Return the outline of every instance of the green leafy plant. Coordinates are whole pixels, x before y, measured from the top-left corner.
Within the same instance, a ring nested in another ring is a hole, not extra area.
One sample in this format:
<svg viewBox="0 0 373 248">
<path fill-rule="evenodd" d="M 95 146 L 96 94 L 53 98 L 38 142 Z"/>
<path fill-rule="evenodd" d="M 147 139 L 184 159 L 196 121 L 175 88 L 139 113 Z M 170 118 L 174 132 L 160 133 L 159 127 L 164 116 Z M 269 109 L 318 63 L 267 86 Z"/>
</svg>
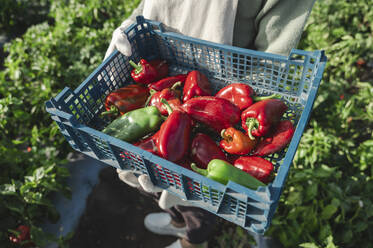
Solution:
<svg viewBox="0 0 373 248">
<path fill-rule="evenodd" d="M 18 36 L 24 32 L 29 26 L 45 21 L 48 17 L 48 12 L 49 8 L 50 0 L 2 0 L 0 7 L 0 34 L 4 32 L 10 37 Z"/>
<path fill-rule="evenodd" d="M 291 170 L 271 227 L 267 234 L 277 237 L 285 247 L 319 247 L 323 245 L 330 247 L 372 247 L 373 209 L 371 191 L 373 186 L 372 177 L 372 119 L 372 99 L 373 87 L 371 83 L 373 77 L 369 63 L 372 59 L 373 49 L 372 42 L 373 18 L 372 1 L 335 1 L 327 0 L 316 2 L 305 31 L 300 48 L 306 50 L 324 49 L 328 58 L 327 65 L 314 107 L 308 128 L 303 135 L 294 160 L 294 166 Z"/>
<path fill-rule="evenodd" d="M 0 212 L 2 219 L 0 226 L 0 247 L 6 247 L 10 245 L 8 236 L 21 224 L 30 226 L 31 239 L 38 246 L 43 247 L 47 242 L 54 241 L 63 245 L 65 238 L 58 238 L 43 231 L 39 226 L 46 220 L 53 222 L 59 219 L 58 213 L 49 198 L 55 192 L 63 192 L 68 198 L 70 191 L 65 182 L 69 174 L 66 168 L 60 165 L 66 162 L 69 154 L 72 150 L 45 109 L 45 102 L 54 96 L 66 86 L 74 88 L 82 82 L 102 61 L 113 31 L 137 5 L 139 1 L 129 2 L 124 2 L 120 0 L 109 0 L 105 1 L 91 0 L 86 1 L 80 0 L 56 0 L 50 2 L 50 8 L 48 20 L 40 24 L 30 27 L 21 38 L 17 38 L 5 46 L 5 50 L 8 54 L 4 62 L 5 69 L 0 72 L 0 146 Z"/>
</svg>

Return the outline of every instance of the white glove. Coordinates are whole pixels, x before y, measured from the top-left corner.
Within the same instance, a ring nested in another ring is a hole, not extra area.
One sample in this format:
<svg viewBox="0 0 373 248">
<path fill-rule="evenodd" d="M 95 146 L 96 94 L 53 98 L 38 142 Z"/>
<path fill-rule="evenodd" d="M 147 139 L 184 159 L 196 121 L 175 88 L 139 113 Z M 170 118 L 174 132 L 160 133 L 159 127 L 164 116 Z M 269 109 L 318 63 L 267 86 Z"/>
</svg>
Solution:
<svg viewBox="0 0 373 248">
<path fill-rule="evenodd" d="M 160 208 L 164 209 L 168 209 L 176 205 L 191 206 L 192 206 L 190 203 L 181 199 L 177 196 L 161 188 L 154 185 L 151 181 L 148 175 L 142 174 L 144 175 L 139 176 L 138 180 L 140 184 L 144 190 L 150 193 L 157 192 L 162 192 L 162 193 L 158 201 L 158 204 Z"/>
<path fill-rule="evenodd" d="M 106 52 L 104 60 L 106 60 L 115 50 L 116 49 L 117 50 L 126 56 L 130 56 L 132 54 L 131 45 L 128 40 L 124 32 L 132 23 L 132 21 L 130 20 L 125 20 L 121 25 L 121 26 L 114 30 L 110 44 Z"/>
<path fill-rule="evenodd" d="M 137 188 L 141 188 L 145 191 L 149 193 L 157 193 L 162 191 L 163 189 L 156 186 L 152 183 L 148 175 L 140 175 L 138 178 L 132 171 L 126 170 L 117 169 L 118 176 L 121 181 L 127 184 L 132 187 Z"/>
<path fill-rule="evenodd" d="M 187 201 L 186 201 L 171 193 L 165 190 L 163 190 L 159 200 L 158 203 L 159 207 L 165 210 L 166 209 L 168 209 L 176 205 L 190 206 L 194 206 L 192 204 Z"/>
<path fill-rule="evenodd" d="M 181 199 L 177 196 L 159 187 L 154 185 L 150 179 L 149 176 L 144 174 L 139 176 L 138 179 L 133 172 L 117 169 L 118 176 L 120 180 L 132 187 L 136 188 L 141 187 L 145 191 L 149 193 L 155 193 L 162 192 L 162 193 L 158 201 L 158 205 L 163 209 L 168 209 L 176 205 L 192 206 L 190 203 Z"/>
<path fill-rule="evenodd" d="M 118 176 L 121 181 L 127 184 L 132 187 L 137 188 L 142 186 L 139 183 L 138 179 L 133 172 L 129 171 L 121 170 L 122 169 L 117 169 Z"/>
</svg>

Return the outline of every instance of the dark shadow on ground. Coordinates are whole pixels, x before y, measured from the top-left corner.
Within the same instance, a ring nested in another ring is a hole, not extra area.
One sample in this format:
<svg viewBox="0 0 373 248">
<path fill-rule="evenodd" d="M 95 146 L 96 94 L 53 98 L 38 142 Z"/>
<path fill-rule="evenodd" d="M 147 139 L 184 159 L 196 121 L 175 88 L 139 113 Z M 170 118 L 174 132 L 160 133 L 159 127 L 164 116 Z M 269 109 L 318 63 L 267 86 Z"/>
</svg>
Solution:
<svg viewBox="0 0 373 248">
<path fill-rule="evenodd" d="M 99 178 L 99 183 L 95 185 L 87 200 L 86 208 L 78 223 L 77 227 L 74 231 L 74 235 L 69 242 L 70 248 L 162 248 L 170 244 L 176 240 L 176 237 L 157 235 L 152 233 L 145 229 L 143 222 L 145 216 L 149 213 L 162 211 L 154 200 L 122 182 L 118 178 L 115 168 L 111 167 L 106 167 L 100 171 Z M 227 248 L 248 248 L 253 242 L 253 238 L 243 229 L 232 223 L 219 218 L 213 234 L 208 242 L 210 248 L 220 247 Z M 270 240 L 266 240 L 260 247 L 265 248 L 279 248 Z M 252 244 L 252 248 L 257 247 Z"/>
<path fill-rule="evenodd" d="M 114 168 L 110 167 L 103 169 L 100 173 L 100 181 L 93 189 L 87 200 L 87 204 L 86 209 L 80 219 L 74 235 L 70 242 L 71 248 L 91 248 L 100 247 L 104 248 L 147 247 L 163 247 L 173 242 L 176 238 L 169 236 L 160 236 L 152 233 L 146 230 L 143 224 L 143 220 L 146 214 L 161 210 L 155 202 L 149 198 L 141 194 L 135 189 L 120 181 Z"/>
</svg>

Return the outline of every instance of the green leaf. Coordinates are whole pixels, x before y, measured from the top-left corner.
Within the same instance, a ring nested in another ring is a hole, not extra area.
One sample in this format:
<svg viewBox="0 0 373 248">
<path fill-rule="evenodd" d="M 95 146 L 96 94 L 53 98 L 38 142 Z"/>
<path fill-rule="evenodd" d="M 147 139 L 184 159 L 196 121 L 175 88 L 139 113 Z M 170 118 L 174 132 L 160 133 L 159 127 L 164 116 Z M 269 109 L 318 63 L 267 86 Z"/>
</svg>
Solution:
<svg viewBox="0 0 373 248">
<path fill-rule="evenodd" d="M 325 240 L 328 236 L 332 235 L 331 226 L 329 224 L 326 224 L 322 225 L 320 230 L 319 237 L 320 240 Z"/>
<path fill-rule="evenodd" d="M 4 185 L 0 185 L 0 194 L 5 195 L 18 195 L 16 185 L 12 184 L 2 184 Z"/>
<path fill-rule="evenodd" d="M 309 248 L 321 248 L 313 243 L 304 243 L 299 245 L 300 247 Z"/>
<path fill-rule="evenodd" d="M 310 182 L 306 190 L 305 195 L 306 193 L 306 198 L 307 200 L 311 200 L 315 198 L 317 196 L 318 190 L 318 185 L 314 182 Z"/>
<path fill-rule="evenodd" d="M 314 175 L 317 177 L 323 178 L 330 177 L 333 175 L 336 170 L 336 168 L 328 167 L 328 166 L 323 164 L 323 165 L 315 170 Z"/>
<path fill-rule="evenodd" d="M 330 219 L 335 213 L 338 209 L 335 205 L 329 204 L 331 205 L 327 205 L 322 211 L 321 215 L 321 219 L 326 220 Z"/>
<path fill-rule="evenodd" d="M 326 246 L 326 248 L 338 248 L 333 242 L 333 235 L 332 237 L 331 235 L 327 237 Z"/>
</svg>

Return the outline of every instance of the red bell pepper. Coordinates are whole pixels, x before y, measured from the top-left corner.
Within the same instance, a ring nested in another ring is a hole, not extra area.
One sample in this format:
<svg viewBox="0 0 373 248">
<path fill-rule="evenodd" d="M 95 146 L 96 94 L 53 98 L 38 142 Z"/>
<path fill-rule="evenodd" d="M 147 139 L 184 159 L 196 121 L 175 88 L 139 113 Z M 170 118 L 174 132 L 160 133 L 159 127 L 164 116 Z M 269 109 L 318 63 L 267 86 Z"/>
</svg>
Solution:
<svg viewBox="0 0 373 248">
<path fill-rule="evenodd" d="M 266 136 L 270 129 L 278 124 L 282 116 L 288 108 L 286 104 L 282 100 L 276 99 L 267 99 L 255 103 L 246 109 L 241 113 L 241 121 L 242 126 L 246 131 L 248 135 L 251 139 L 255 139 L 254 136 L 259 137 Z"/>
<path fill-rule="evenodd" d="M 200 168 L 206 169 L 209 162 L 213 159 L 220 159 L 225 161 L 229 161 L 228 160 L 225 154 L 218 146 L 212 138 L 211 138 L 207 135 L 203 133 L 197 133 L 195 137 L 193 138 L 191 146 L 191 154 L 190 156 L 193 161 L 194 162 L 198 164 Z"/>
<path fill-rule="evenodd" d="M 220 133 L 222 129 L 224 129 L 234 125 L 239 122 L 240 118 L 240 112 L 239 108 L 226 99 L 214 97 L 215 96 L 200 96 L 202 97 L 193 98 L 185 102 L 182 107 L 192 118 L 205 124 Z"/>
<path fill-rule="evenodd" d="M 181 82 L 181 85 L 183 85 L 186 79 L 186 74 L 181 74 L 173 76 L 164 78 L 163 78 L 159 80 L 148 85 L 149 88 L 153 90 L 160 91 L 166 88 L 171 88 L 175 83 L 180 82 Z"/>
<path fill-rule="evenodd" d="M 254 91 L 249 85 L 241 83 L 233 83 L 223 88 L 217 92 L 215 96 L 220 98 L 224 98 L 228 100 L 240 108 L 241 111 L 252 105 L 254 101 L 258 101 L 273 98 L 277 96 L 276 94 L 268 96 L 255 96 L 255 92 Z"/>
<path fill-rule="evenodd" d="M 29 226 L 25 225 L 19 225 L 16 230 L 18 233 L 18 235 L 12 234 L 9 236 L 9 240 L 13 243 L 15 244 L 22 245 L 22 247 L 29 247 L 33 246 L 33 242 L 30 239 L 30 230 Z"/>
<path fill-rule="evenodd" d="M 253 155 L 261 156 L 265 156 L 279 151 L 286 147 L 290 142 L 292 138 L 295 131 L 291 121 L 287 120 L 284 120 L 279 122 L 279 123 L 275 128 L 270 136 L 265 138 L 261 140 L 253 152 Z"/>
<path fill-rule="evenodd" d="M 274 167 L 272 163 L 271 162 L 260 157 L 252 156 L 242 156 L 235 160 L 234 165 L 235 167 L 244 171 L 255 177 L 257 179 L 264 183 L 265 183 L 269 182 L 272 176 L 273 169 Z"/>
<path fill-rule="evenodd" d="M 234 154 L 241 155 L 247 154 L 254 148 L 256 144 L 256 140 L 255 139 L 253 140 L 242 132 L 232 127 L 228 127 L 230 128 L 224 129 L 221 131 L 221 135 L 223 139 L 220 142 L 220 147 L 230 154 Z"/>
<path fill-rule="evenodd" d="M 146 85 L 155 81 L 157 80 L 158 74 L 157 70 L 149 63 L 144 59 L 141 59 L 139 63 L 137 64 L 131 60 L 128 62 L 135 68 L 131 71 L 131 75 L 134 81 L 141 84 L 145 84 Z"/>
<path fill-rule="evenodd" d="M 153 60 L 149 61 L 149 63 L 157 72 L 157 76 L 154 81 L 157 81 L 168 76 L 169 68 L 166 60 L 162 60 L 156 59 L 157 60 Z"/>
<path fill-rule="evenodd" d="M 156 155 L 160 155 L 158 154 L 157 145 L 157 140 L 159 135 L 159 131 L 153 135 L 149 137 L 139 141 L 133 144 L 134 145 L 142 149 L 152 153 Z"/>
<path fill-rule="evenodd" d="M 196 70 L 195 70 L 188 73 L 185 82 L 183 90 L 183 102 L 185 102 L 190 99 L 197 96 L 210 96 L 212 93 L 210 83 L 207 77 L 202 73 Z"/>
<path fill-rule="evenodd" d="M 163 103 L 160 101 L 163 99 L 167 100 L 167 101 L 172 108 L 174 111 L 174 109 L 178 109 L 180 110 L 182 105 L 179 96 L 178 92 L 174 90 L 169 88 L 166 88 L 161 91 L 156 92 L 152 95 L 150 100 L 149 103 L 150 106 L 155 106 L 158 108 L 162 115 L 168 115 L 168 113 L 167 109 Z"/>
<path fill-rule="evenodd" d="M 173 162 L 179 161 L 187 154 L 189 150 L 191 130 L 192 125 L 191 120 L 187 113 L 179 110 L 173 110 L 166 100 L 162 99 L 161 102 L 165 104 L 168 111 L 169 111 L 169 115 L 165 122 L 161 126 L 159 131 L 159 135 L 157 141 L 157 145 L 158 153 L 164 158 Z"/>
<path fill-rule="evenodd" d="M 122 115 L 127 112 L 144 106 L 146 101 L 149 96 L 149 88 L 136 84 L 132 84 L 118 89 L 112 92 L 106 97 L 105 101 L 105 105 L 106 111 L 101 114 L 104 115 L 118 115 L 119 113 Z"/>
<path fill-rule="evenodd" d="M 191 166 L 191 162 L 192 163 L 190 158 L 188 157 L 183 157 L 182 159 L 176 162 L 176 163 L 184 168 L 191 170 L 192 170 L 190 164 Z"/>
</svg>

